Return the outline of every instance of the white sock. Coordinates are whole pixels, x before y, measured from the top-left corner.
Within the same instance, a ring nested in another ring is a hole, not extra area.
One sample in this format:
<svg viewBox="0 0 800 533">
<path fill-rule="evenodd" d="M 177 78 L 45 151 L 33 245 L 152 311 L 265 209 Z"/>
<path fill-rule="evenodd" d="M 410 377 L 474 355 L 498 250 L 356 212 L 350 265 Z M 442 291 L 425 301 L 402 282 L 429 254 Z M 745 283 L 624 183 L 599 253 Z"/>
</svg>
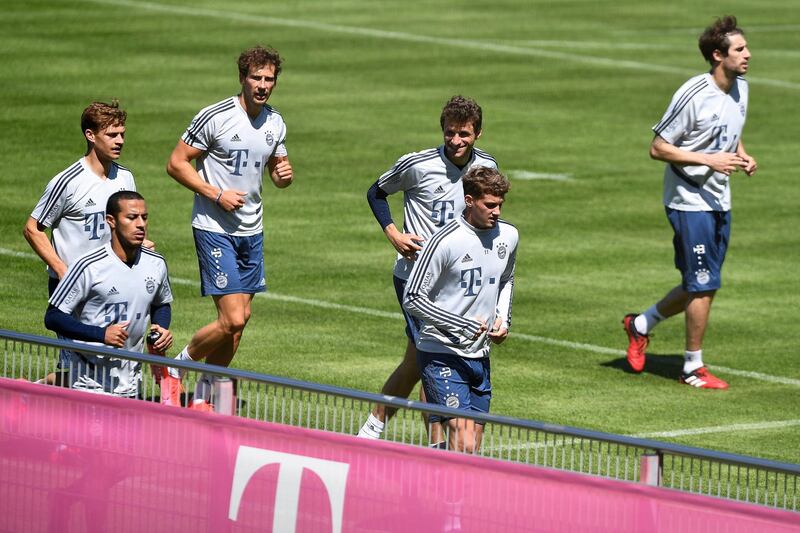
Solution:
<svg viewBox="0 0 800 533">
<path fill-rule="evenodd" d="M 376 439 L 380 439 L 382 433 L 384 429 L 384 422 L 381 421 L 371 413 L 370 414 L 367 420 L 359 431 L 358 437 Z"/>
<path fill-rule="evenodd" d="M 191 361 L 193 360 L 188 352 L 188 345 L 183 348 L 183 349 L 180 353 L 175 356 L 175 360 Z M 177 368 L 169 367 L 168 371 L 171 377 L 178 379 L 182 379 L 185 372 L 184 370 Z"/>
<path fill-rule="evenodd" d="M 686 350 L 684 354 L 684 358 L 683 373 L 688 374 L 704 366 L 702 359 L 702 348 L 701 350 L 693 351 Z"/>
<path fill-rule="evenodd" d="M 213 388 L 213 376 L 204 373 L 197 382 L 195 386 L 195 391 L 193 399 L 193 403 L 210 402 Z"/>
<path fill-rule="evenodd" d="M 637 331 L 638 332 L 643 335 L 648 335 L 650 331 L 656 327 L 659 323 L 665 319 L 657 310 L 656 303 L 643 313 L 636 316 L 634 320 L 634 326 Z"/>
</svg>

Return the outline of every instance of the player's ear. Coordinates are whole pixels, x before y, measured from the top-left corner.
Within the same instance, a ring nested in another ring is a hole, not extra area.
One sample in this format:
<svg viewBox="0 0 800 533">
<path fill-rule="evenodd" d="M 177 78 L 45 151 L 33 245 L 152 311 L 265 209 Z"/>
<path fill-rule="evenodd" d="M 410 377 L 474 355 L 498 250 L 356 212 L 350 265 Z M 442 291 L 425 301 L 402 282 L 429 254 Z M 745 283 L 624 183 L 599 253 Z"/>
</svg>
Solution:
<svg viewBox="0 0 800 533">
<path fill-rule="evenodd" d="M 87 128 L 84 132 L 85 137 L 88 142 L 93 143 L 95 142 L 95 134 L 92 129 Z"/>
<path fill-rule="evenodd" d="M 114 230 L 116 225 L 116 221 L 114 216 L 110 214 L 106 214 L 106 221 L 108 225 L 111 230 Z"/>
<path fill-rule="evenodd" d="M 719 63 L 722 62 L 725 56 L 721 50 L 717 49 L 715 49 L 712 53 L 712 58 L 715 63 Z"/>
<path fill-rule="evenodd" d="M 472 195 L 466 194 L 465 197 L 465 204 L 467 208 L 469 208 L 473 207 L 474 201 L 475 200 Z"/>
<path fill-rule="evenodd" d="M 482 133 L 482 129 L 476 132 L 475 137 L 476 141 L 480 138 Z"/>
</svg>

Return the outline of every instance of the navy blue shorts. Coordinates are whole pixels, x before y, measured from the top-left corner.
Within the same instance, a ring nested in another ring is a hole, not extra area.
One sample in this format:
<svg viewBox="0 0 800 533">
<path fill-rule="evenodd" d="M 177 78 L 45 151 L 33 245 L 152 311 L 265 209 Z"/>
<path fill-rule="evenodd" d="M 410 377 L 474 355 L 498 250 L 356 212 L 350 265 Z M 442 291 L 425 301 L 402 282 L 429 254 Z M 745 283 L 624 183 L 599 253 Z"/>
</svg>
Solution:
<svg viewBox="0 0 800 533">
<path fill-rule="evenodd" d="M 417 362 L 421 372 L 421 379 L 428 402 L 453 408 L 484 413 L 488 413 L 492 395 L 490 372 L 490 357 L 473 359 L 461 357 L 454 354 L 425 352 L 417 349 Z M 433 422 L 441 422 L 447 420 L 433 414 L 429 419 Z"/>
<path fill-rule="evenodd" d="M 666 213 L 674 232 L 673 244 L 675 255 L 675 266 L 682 273 L 682 288 L 690 293 L 713 291 L 721 288 L 721 271 L 727 250 L 730 236 L 731 216 L 730 212 L 710 211 L 688 212 L 666 208 Z"/>
<path fill-rule="evenodd" d="M 406 322 L 406 326 L 405 330 L 407 337 L 415 343 L 419 336 L 419 332 L 422 325 L 421 321 L 416 317 L 410 314 L 402 306 L 404 291 L 408 280 L 404 280 L 394 275 L 393 278 L 396 295 Z"/>
<path fill-rule="evenodd" d="M 263 234 L 243 237 L 233 236 L 223 233 L 216 233 L 193 228 L 200 273 L 202 295 L 251 294 L 266 291 L 263 254 Z"/>
</svg>

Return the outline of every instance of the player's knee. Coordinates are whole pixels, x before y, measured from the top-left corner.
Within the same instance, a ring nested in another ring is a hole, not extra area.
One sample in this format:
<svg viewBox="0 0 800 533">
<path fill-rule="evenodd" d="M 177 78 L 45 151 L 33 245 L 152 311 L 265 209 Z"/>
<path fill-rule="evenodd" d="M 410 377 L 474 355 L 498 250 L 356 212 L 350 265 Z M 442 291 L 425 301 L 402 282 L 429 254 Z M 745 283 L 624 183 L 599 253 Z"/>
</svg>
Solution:
<svg viewBox="0 0 800 533">
<path fill-rule="evenodd" d="M 220 317 L 220 323 L 224 333 L 231 336 L 240 335 L 244 329 L 247 321 L 244 314 L 231 316 L 224 316 Z"/>
</svg>

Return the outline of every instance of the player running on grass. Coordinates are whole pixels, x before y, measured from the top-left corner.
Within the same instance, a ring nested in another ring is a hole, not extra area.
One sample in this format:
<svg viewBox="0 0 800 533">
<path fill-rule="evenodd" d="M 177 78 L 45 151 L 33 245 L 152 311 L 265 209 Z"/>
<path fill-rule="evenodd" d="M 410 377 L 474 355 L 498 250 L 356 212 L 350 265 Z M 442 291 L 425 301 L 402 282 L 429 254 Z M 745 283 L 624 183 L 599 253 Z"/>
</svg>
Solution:
<svg viewBox="0 0 800 533">
<path fill-rule="evenodd" d="M 81 116 L 81 129 L 86 141 L 86 152 L 84 156 L 51 179 L 25 225 L 23 235 L 37 255 L 46 263 L 49 276 L 48 285 L 48 297 L 52 295 L 58 282 L 64 275 L 69 264 L 77 257 L 110 241 L 111 232 L 106 222 L 105 206 L 110 195 L 121 190 L 136 190 L 135 181 L 131 171 L 117 163 L 124 145 L 126 113 L 116 100 L 110 103 L 94 102 L 85 108 Z M 69 360 L 69 355 L 62 350 L 59 357 L 59 368 Z M 46 377 L 49 383 L 55 382 L 55 373 Z M 46 232 L 49 227 L 51 231 L 51 239 Z"/>
<path fill-rule="evenodd" d="M 251 313 L 251 301 L 255 294 L 266 290 L 263 255 L 262 178 L 266 171 L 277 188 L 286 188 L 293 182 L 293 174 L 285 146 L 286 126 L 280 114 L 267 103 L 277 83 L 283 60 L 275 49 L 257 46 L 242 52 L 238 59 L 240 93 L 205 108 L 196 115 L 172 153 L 166 170 L 175 180 L 195 193 L 192 225 L 200 268 L 202 296 L 212 295 L 218 318 L 196 332 L 177 358 L 184 360 L 201 360 L 227 367 L 234 356 Z M 198 381 L 192 408 L 211 412 L 212 376 L 204 374 Z M 166 381 L 176 392 L 180 390 L 180 372 L 172 367 Z"/>
<path fill-rule="evenodd" d="M 406 311 L 421 321 L 416 343 L 418 364 L 426 397 L 429 402 L 463 410 L 484 413 L 488 412 L 492 395 L 489 356 L 492 343 L 501 343 L 506 339 L 510 327 L 516 253 L 519 237 L 515 227 L 499 218 L 509 187 L 507 179 L 495 168 L 474 167 L 463 178 L 465 208 L 462 215 L 451 221 L 429 239 L 414 266 L 406 287 L 403 304 Z M 449 449 L 474 453 L 479 450 L 484 426 L 468 418 L 443 419 L 431 415 L 431 422 L 439 421 L 447 427 Z"/>
<path fill-rule="evenodd" d="M 667 163 L 664 173 L 664 200 L 667 216 L 674 232 L 675 265 L 682 273 L 682 282 L 642 314 L 627 314 L 622 322 L 629 339 L 627 359 L 634 372 L 641 372 L 645 365 L 645 353 L 651 332 L 662 320 L 685 312 L 685 353 L 680 382 L 699 388 L 726 389 L 728 384 L 710 373 L 703 363 L 702 343 L 715 293 L 721 287 L 721 270 L 729 241 L 731 220 L 730 175 L 741 169 L 750 177 L 757 169 L 756 161 L 745 150 L 741 139 L 748 105 L 748 85 L 742 76 L 747 72 L 751 55 L 744 34 L 733 15 L 715 21 L 699 38 L 699 48 L 711 67 L 711 71 L 691 78 L 678 89 L 661 121 L 652 128 L 655 133 L 650 150 L 651 157 Z"/>
<path fill-rule="evenodd" d="M 111 195 L 105 207 L 105 221 L 111 232 L 110 242 L 75 259 L 54 291 L 45 318 L 45 326 L 66 338 L 141 352 L 148 329 L 156 330 L 161 335 L 153 348 L 162 354 L 172 345 L 172 335 L 169 329 L 172 298 L 165 259 L 142 245 L 145 239 L 148 217 L 147 207 L 141 195 L 133 191 L 121 191 Z M 130 397 L 138 395 L 141 374 L 140 364 L 132 361 L 70 351 L 68 364 L 70 388 Z"/>
<path fill-rule="evenodd" d="M 461 177 L 474 166 L 497 167 L 495 158 L 473 146 L 482 134 L 482 110 L 474 100 L 460 96 L 453 96 L 442 109 L 440 120 L 444 141 L 439 147 L 404 155 L 372 185 L 366 196 L 373 213 L 389 241 L 398 253 L 393 276 L 395 291 L 400 305 L 406 283 L 419 251 L 432 234 L 459 216 L 464 207 L 464 198 Z M 386 381 L 381 392 L 385 395 L 408 397 L 420 378 L 414 342 L 419 330 L 419 322 L 405 311 L 407 343 L 403 360 Z M 394 410 L 376 404 L 358 435 L 362 437 L 379 438 L 389 417 L 394 414 Z M 387 196 L 400 191 L 404 192 L 404 223 L 402 232 L 397 229 L 391 216 Z"/>
</svg>

